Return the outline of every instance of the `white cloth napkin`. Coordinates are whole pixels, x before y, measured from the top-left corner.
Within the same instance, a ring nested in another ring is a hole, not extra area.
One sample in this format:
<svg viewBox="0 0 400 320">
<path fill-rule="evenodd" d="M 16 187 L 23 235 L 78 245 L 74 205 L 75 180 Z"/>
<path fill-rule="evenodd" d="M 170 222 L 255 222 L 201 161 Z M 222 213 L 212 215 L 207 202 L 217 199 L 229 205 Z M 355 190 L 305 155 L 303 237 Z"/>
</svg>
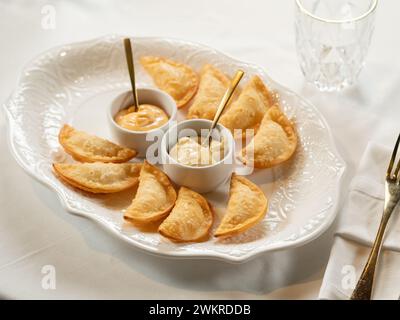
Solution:
<svg viewBox="0 0 400 320">
<path fill-rule="evenodd" d="M 348 299 L 364 267 L 378 228 L 382 214 L 384 203 L 384 178 L 391 155 L 393 150 L 370 142 L 362 158 L 359 168 L 352 182 L 347 200 L 338 222 L 338 227 L 320 292 L 319 299 Z M 400 205 L 398 205 L 390 220 L 384 242 L 383 248 L 375 275 L 373 299 L 400 299 Z"/>
</svg>

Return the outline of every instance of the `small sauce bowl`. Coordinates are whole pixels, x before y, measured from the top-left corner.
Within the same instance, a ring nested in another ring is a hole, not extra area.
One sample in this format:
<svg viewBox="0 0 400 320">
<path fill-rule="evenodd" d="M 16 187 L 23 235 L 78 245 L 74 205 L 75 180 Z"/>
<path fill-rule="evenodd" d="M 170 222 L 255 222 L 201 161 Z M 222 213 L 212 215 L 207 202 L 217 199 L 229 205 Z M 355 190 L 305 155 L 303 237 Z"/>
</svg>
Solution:
<svg viewBox="0 0 400 320">
<path fill-rule="evenodd" d="M 170 156 L 169 152 L 173 148 L 180 138 L 188 136 L 188 132 L 191 132 L 190 136 L 196 137 L 201 137 L 202 130 L 208 131 L 213 121 L 202 119 L 194 119 L 180 122 L 168 129 L 161 142 L 161 159 L 164 172 L 169 176 L 172 181 L 181 186 L 187 187 L 199 193 L 206 193 L 214 190 L 219 186 L 228 180 L 232 173 L 234 166 L 234 159 L 235 141 L 230 131 L 218 123 L 213 132 L 212 137 L 216 135 L 224 138 L 226 148 L 224 157 L 219 161 L 213 164 L 202 166 L 191 166 L 180 163 Z"/>
<path fill-rule="evenodd" d="M 115 140 L 117 142 L 123 146 L 136 150 L 138 153 L 137 157 L 144 158 L 149 147 L 153 145 L 155 150 L 160 146 L 161 138 L 167 130 L 171 123 L 176 121 L 177 113 L 177 107 L 173 98 L 163 91 L 153 88 L 137 88 L 138 99 L 141 104 L 149 104 L 157 106 L 165 111 L 169 118 L 168 122 L 167 122 L 160 127 L 147 131 L 135 131 L 124 128 L 117 124 L 115 120 L 116 114 L 121 110 L 129 107 L 133 105 L 132 92 L 128 91 L 117 96 L 111 103 L 108 113 L 108 120 L 112 136 Z"/>
</svg>

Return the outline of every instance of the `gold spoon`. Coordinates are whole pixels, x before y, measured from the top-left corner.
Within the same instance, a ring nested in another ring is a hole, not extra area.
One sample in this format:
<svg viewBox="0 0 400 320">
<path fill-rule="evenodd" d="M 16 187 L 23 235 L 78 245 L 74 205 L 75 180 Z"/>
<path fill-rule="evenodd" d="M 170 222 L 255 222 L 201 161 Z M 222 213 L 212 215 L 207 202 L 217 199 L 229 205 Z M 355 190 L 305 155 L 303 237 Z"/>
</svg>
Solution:
<svg viewBox="0 0 400 320">
<path fill-rule="evenodd" d="M 131 82 L 132 91 L 133 99 L 133 106 L 130 108 L 133 108 L 133 112 L 135 112 L 138 110 L 139 104 L 136 87 L 135 80 L 135 76 L 134 65 L 132 48 L 130 38 L 125 38 L 124 41 L 125 54 L 128 67 L 129 74 Z"/>
<path fill-rule="evenodd" d="M 238 70 L 235 75 L 230 84 L 230 86 L 225 93 L 218 107 L 217 111 L 215 115 L 208 134 L 206 138 L 207 139 L 204 139 L 202 144 L 210 143 L 210 138 L 213 130 L 217 124 L 225 108 L 228 104 L 239 83 L 244 75 L 244 71 L 240 70 Z"/>
</svg>

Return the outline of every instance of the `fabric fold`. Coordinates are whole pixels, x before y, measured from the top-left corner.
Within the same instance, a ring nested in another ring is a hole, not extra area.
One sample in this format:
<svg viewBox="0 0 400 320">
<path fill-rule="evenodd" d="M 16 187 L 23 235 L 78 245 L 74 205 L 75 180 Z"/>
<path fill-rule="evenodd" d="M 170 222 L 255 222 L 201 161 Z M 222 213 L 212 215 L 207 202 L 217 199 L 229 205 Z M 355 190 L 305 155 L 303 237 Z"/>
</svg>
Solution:
<svg viewBox="0 0 400 320">
<path fill-rule="evenodd" d="M 338 227 L 320 292 L 320 299 L 346 299 L 350 296 L 366 262 L 372 245 L 375 239 L 383 211 L 384 203 L 384 184 L 387 167 L 392 153 L 392 149 L 370 142 L 363 156 L 356 174 L 352 181 L 348 197 L 339 218 Z M 386 231 L 383 247 L 376 276 L 373 298 L 378 299 L 398 299 L 400 295 L 400 220 L 399 206 L 397 206 Z"/>
</svg>

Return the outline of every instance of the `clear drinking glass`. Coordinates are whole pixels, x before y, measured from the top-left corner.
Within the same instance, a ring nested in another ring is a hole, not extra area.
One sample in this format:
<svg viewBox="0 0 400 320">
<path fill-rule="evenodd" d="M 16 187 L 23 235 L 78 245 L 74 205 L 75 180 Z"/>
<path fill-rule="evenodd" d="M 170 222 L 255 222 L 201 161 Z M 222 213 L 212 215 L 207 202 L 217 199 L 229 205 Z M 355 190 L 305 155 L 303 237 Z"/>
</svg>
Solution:
<svg viewBox="0 0 400 320">
<path fill-rule="evenodd" d="M 296 0 L 295 26 L 296 30 L 296 43 L 299 60 L 302 71 L 307 81 L 313 83 L 322 91 L 338 91 L 352 84 L 356 81 L 365 61 L 374 29 L 374 20 L 378 0 Z"/>
</svg>

